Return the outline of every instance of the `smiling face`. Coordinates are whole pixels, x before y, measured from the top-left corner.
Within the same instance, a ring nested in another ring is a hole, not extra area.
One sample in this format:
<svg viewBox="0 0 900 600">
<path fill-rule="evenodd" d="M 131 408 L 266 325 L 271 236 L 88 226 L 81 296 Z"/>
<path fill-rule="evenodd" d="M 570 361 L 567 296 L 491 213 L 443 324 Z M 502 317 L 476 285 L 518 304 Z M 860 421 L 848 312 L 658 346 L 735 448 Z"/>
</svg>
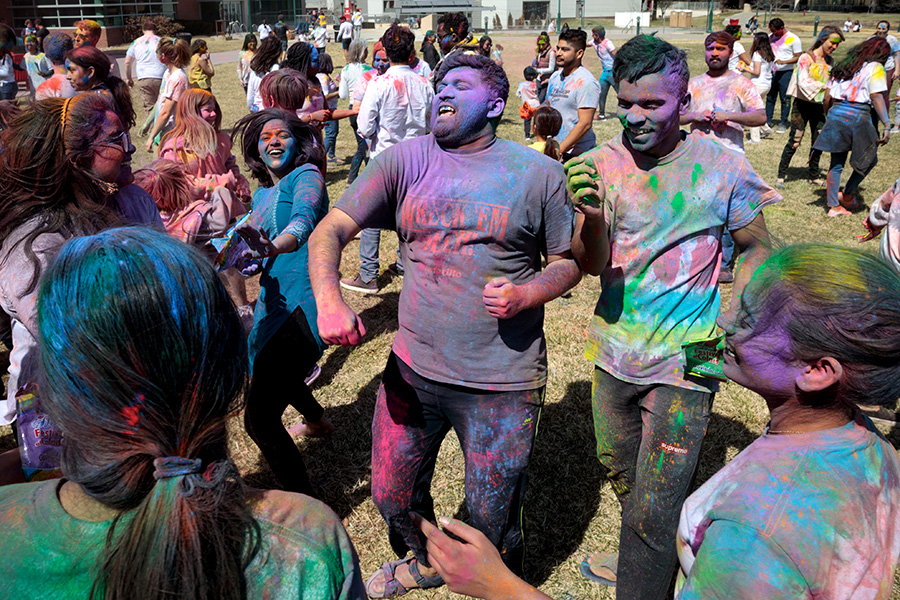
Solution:
<svg viewBox="0 0 900 600">
<path fill-rule="evenodd" d="M 35 40 L 30 39 L 25 42 L 25 44 L 26 50 L 31 54 L 36 54 L 37 52 L 37 44 Z"/>
<path fill-rule="evenodd" d="M 216 103 L 213 101 L 211 101 L 200 107 L 200 117 L 212 126 L 215 127 L 216 120 L 218 115 L 216 108 Z"/>
<path fill-rule="evenodd" d="M 257 147 L 260 157 L 270 174 L 279 179 L 292 171 L 297 154 L 297 145 L 286 123 L 278 118 L 265 123 L 261 132 Z"/>
<path fill-rule="evenodd" d="M 380 74 L 384 74 L 389 67 L 390 63 L 384 50 L 379 50 L 375 55 L 373 59 L 373 66 L 376 71 Z"/>
<path fill-rule="evenodd" d="M 135 150 L 126 131 L 117 115 L 108 110 L 105 114 L 105 122 L 97 137 L 99 141 L 94 144 L 94 151 L 90 168 L 93 175 L 103 181 L 123 185 L 130 184 L 134 180 L 131 169 L 131 157 Z"/>
<path fill-rule="evenodd" d="M 705 48 L 705 59 L 710 71 L 715 72 L 720 72 L 727 69 L 732 50 L 727 45 L 717 42 L 713 42 Z"/>
<path fill-rule="evenodd" d="M 625 143 L 634 150 L 652 157 L 663 157 L 674 149 L 680 139 L 679 126 L 680 115 L 688 110 L 690 96 L 681 91 L 681 81 L 677 74 L 671 74 L 664 71 L 644 76 L 631 83 L 624 79 L 619 82 L 618 105 L 618 117 L 625 131 L 624 135 Z"/>
<path fill-rule="evenodd" d="M 824 41 L 821 47 L 823 54 L 827 56 L 831 54 L 837 49 L 840 44 L 842 40 L 840 36 L 835 35 Z"/>
<path fill-rule="evenodd" d="M 489 120 L 502 114 L 505 104 L 487 84 L 482 81 L 481 73 L 477 70 L 469 67 L 458 67 L 450 70 L 439 83 L 433 102 L 431 120 L 432 132 L 441 146 L 449 148 L 458 148 L 473 142 L 485 135 L 493 134 Z"/>
<path fill-rule="evenodd" d="M 79 92 L 91 89 L 92 85 L 92 79 L 94 75 L 94 67 L 84 68 L 66 59 L 66 78 L 75 90 Z"/>
<path fill-rule="evenodd" d="M 885 37 L 888 35 L 889 25 L 885 22 L 881 22 L 877 25 L 875 34 L 880 37 Z"/>
</svg>

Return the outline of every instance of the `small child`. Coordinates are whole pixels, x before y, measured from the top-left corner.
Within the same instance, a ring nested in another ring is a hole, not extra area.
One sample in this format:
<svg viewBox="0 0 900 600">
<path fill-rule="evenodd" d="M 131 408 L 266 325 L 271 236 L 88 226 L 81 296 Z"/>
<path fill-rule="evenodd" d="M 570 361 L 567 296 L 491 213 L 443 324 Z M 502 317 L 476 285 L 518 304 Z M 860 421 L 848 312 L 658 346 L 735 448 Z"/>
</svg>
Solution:
<svg viewBox="0 0 900 600">
<path fill-rule="evenodd" d="M 38 52 L 38 41 L 36 35 L 28 35 L 25 40 L 26 54 L 24 54 L 19 66 L 23 70 L 27 72 L 30 95 L 34 98 L 38 86 L 48 79 L 53 75 L 53 65 L 43 52 Z"/>
<path fill-rule="evenodd" d="M 323 52 L 318 55 L 318 72 L 316 76 L 321 86 L 322 91 L 329 110 L 334 112 L 337 108 L 338 98 L 338 86 L 330 75 L 334 72 L 333 60 L 329 54 Z M 333 162 L 337 161 L 335 154 L 336 141 L 339 130 L 339 120 L 328 120 L 324 126 L 324 146 L 327 156 L 327 160 Z"/>
<path fill-rule="evenodd" d="M 540 105 L 537 95 L 537 85 L 536 81 L 538 73 L 534 67 L 529 66 L 524 69 L 525 81 L 519 83 L 516 94 L 523 102 L 520 112 L 520 116 L 524 119 L 524 127 L 526 143 L 531 142 L 531 136 L 532 116 L 534 112 Z"/>
<path fill-rule="evenodd" d="M 202 39 L 194 39 L 191 45 L 191 55 L 190 64 L 188 70 L 188 77 L 190 88 L 197 89 L 211 90 L 211 79 L 215 74 L 214 68 L 210 60 L 210 56 L 206 41 Z"/>
<path fill-rule="evenodd" d="M 557 161 L 561 160 L 561 154 L 558 142 L 556 138 L 561 130 L 562 122 L 562 117 L 559 111 L 549 106 L 543 105 L 536 110 L 533 117 L 534 133 L 537 141 L 529 146 L 530 147 Z"/>
</svg>

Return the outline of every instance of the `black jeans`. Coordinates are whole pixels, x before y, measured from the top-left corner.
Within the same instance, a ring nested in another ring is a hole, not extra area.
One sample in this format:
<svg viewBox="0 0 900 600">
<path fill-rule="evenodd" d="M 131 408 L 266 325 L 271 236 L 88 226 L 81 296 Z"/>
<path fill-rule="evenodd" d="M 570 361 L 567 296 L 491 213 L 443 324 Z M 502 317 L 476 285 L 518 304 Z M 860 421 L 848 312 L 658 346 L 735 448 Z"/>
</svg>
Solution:
<svg viewBox="0 0 900 600">
<path fill-rule="evenodd" d="M 790 136 L 784 148 L 778 170 L 778 179 L 784 179 L 791 161 L 802 140 L 807 125 L 809 125 L 811 133 L 811 145 L 814 145 L 825 122 L 825 116 L 823 104 L 808 101 L 795 97 L 791 113 L 791 129 Z M 821 179 L 821 174 L 819 165 L 822 152 L 811 147 L 808 163 L 808 176 L 810 180 Z"/>
<path fill-rule="evenodd" d="M 665 385 L 641 385 L 624 382 L 599 368 L 595 368 L 592 395 L 593 413 L 598 459 L 608 470 L 608 477 L 622 507 L 622 521 L 620 537 L 616 593 L 617 600 L 662 600 L 666 595 L 678 563 L 675 538 L 682 505 L 691 487 L 707 428 L 714 394 Z"/>
<path fill-rule="evenodd" d="M 772 72 L 772 81 L 771 86 L 766 98 L 766 109 L 767 123 L 771 127 L 773 123 L 774 110 L 776 99 L 780 98 L 781 106 L 780 126 L 787 127 L 791 106 L 791 97 L 787 95 L 787 91 L 793 71 L 792 70 L 776 71 Z"/>
<path fill-rule="evenodd" d="M 524 131 L 526 139 L 531 137 L 532 129 L 532 119 L 530 116 L 529 118 L 524 120 Z"/>
<path fill-rule="evenodd" d="M 366 159 L 368 148 L 368 144 L 365 138 L 361 137 L 358 133 L 358 123 L 356 114 L 349 117 L 350 123 L 358 144 L 356 153 L 352 158 L 348 179 L 348 183 L 352 183 L 357 177 L 360 169 L 363 163 Z"/>
<path fill-rule="evenodd" d="M 421 564 L 429 565 L 424 536 L 408 517 L 411 510 L 434 522 L 435 514 L 430 490 L 437 457 L 442 441 L 451 428 L 456 431 L 465 459 L 465 495 L 470 524 L 481 531 L 499 548 L 504 562 L 517 573 L 521 573 L 524 555 L 522 512 L 529 462 L 543 399 L 544 388 L 524 391 L 493 392 L 437 382 L 421 377 L 391 352 L 378 392 L 372 426 L 372 499 L 387 523 L 391 546 L 401 558 L 411 549 Z"/>
<path fill-rule="evenodd" d="M 270 467 L 285 490 L 312 495 L 312 488 L 299 449 L 283 425 L 281 418 L 284 411 L 289 404 L 302 414 L 307 422 L 317 422 L 324 416 L 324 409 L 317 401 L 303 379 L 319 356 L 319 349 L 302 310 L 298 308 L 258 354 L 254 361 L 253 372 L 247 396 L 247 405 L 245 411 L 245 426 L 249 435 L 260 449 Z"/>
</svg>

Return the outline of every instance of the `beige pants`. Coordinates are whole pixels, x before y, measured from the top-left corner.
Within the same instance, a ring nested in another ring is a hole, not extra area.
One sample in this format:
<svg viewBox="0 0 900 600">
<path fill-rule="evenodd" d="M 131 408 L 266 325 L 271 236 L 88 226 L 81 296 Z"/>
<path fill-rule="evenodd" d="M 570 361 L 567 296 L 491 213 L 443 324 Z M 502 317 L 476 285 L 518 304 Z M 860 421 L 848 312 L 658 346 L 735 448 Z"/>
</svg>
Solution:
<svg viewBox="0 0 900 600">
<path fill-rule="evenodd" d="M 158 98 L 160 88 L 162 79 L 154 78 L 139 79 L 137 84 L 143 108 L 145 112 L 149 113 L 153 108 Z"/>
</svg>

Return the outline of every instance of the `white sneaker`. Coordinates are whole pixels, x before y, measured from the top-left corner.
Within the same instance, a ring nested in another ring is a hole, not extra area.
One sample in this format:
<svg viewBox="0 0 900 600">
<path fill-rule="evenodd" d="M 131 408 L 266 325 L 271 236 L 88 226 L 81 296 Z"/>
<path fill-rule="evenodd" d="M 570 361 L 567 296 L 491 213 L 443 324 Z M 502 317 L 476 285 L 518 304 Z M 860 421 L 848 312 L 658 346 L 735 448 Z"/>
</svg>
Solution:
<svg viewBox="0 0 900 600">
<path fill-rule="evenodd" d="M 787 132 L 787 129 L 783 126 L 779 125 L 776 131 L 777 134 L 783 134 Z"/>
<path fill-rule="evenodd" d="M 761 144 L 761 141 L 759 140 L 755 140 L 749 139 L 751 140 L 747 140 L 746 143 L 751 144 Z"/>
<path fill-rule="evenodd" d="M 896 126 L 895 126 L 890 129 L 890 133 L 892 134 L 896 134 L 900 133 L 900 127 Z"/>
</svg>

